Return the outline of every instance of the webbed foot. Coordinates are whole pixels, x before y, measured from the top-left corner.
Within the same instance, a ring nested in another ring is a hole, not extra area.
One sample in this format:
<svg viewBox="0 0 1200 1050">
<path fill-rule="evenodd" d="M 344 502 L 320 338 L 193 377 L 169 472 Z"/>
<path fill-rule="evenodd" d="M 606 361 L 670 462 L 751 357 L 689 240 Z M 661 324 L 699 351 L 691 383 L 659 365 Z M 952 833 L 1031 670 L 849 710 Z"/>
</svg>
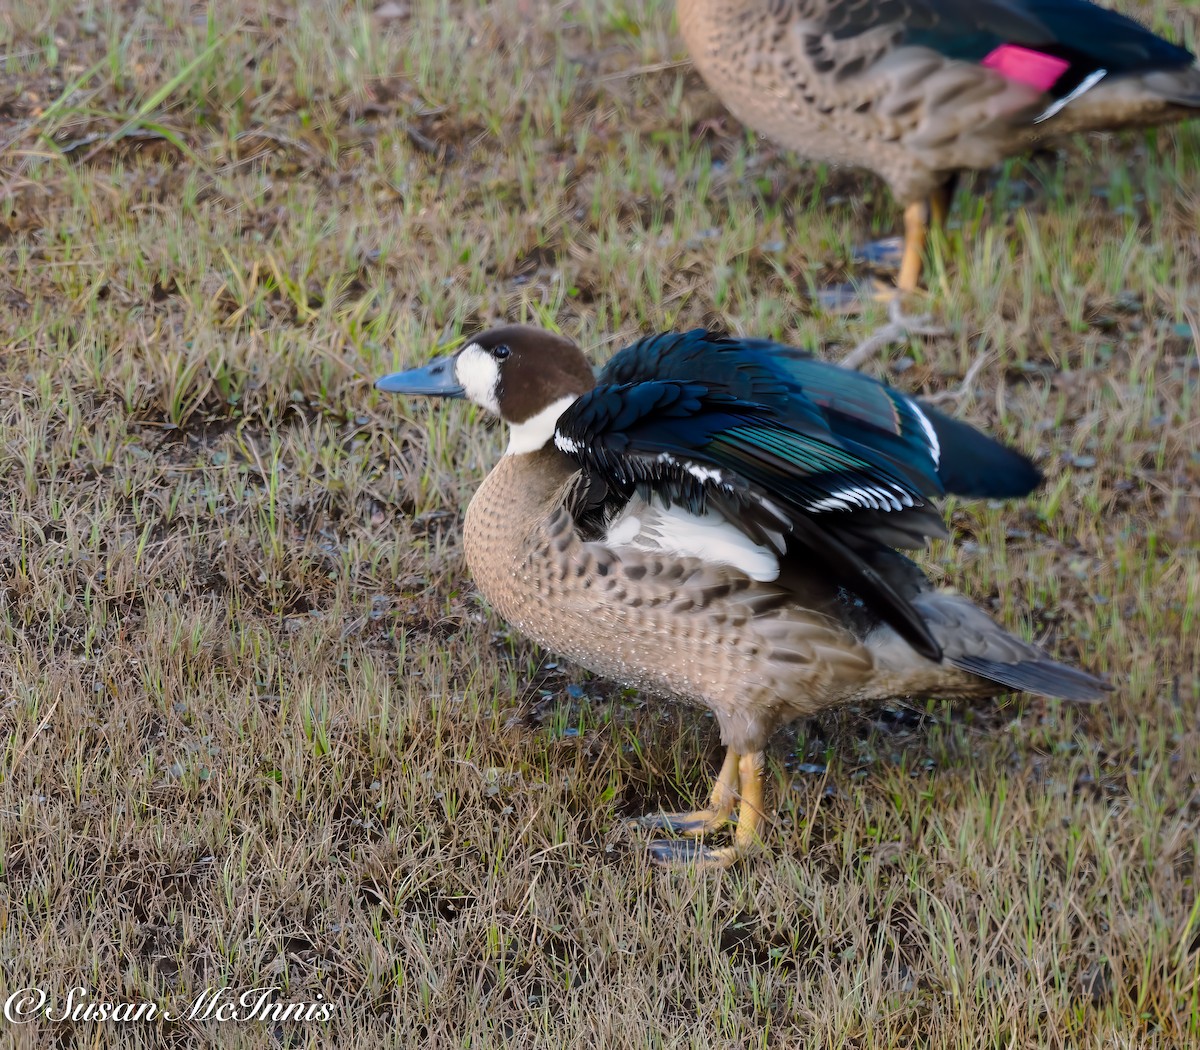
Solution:
<svg viewBox="0 0 1200 1050">
<path fill-rule="evenodd" d="M 762 844 L 761 835 L 765 821 L 763 776 L 764 752 L 739 753 L 730 748 L 727 754 L 713 791 L 712 804 L 709 809 L 689 814 L 662 814 L 659 822 L 651 826 L 666 827 L 686 835 L 697 835 L 713 829 L 726 821 L 736 800 L 739 806 L 733 844 L 714 848 L 693 840 L 654 840 L 648 847 L 652 862 L 662 866 L 694 866 L 708 868 L 725 868 L 760 848 Z"/>
</svg>

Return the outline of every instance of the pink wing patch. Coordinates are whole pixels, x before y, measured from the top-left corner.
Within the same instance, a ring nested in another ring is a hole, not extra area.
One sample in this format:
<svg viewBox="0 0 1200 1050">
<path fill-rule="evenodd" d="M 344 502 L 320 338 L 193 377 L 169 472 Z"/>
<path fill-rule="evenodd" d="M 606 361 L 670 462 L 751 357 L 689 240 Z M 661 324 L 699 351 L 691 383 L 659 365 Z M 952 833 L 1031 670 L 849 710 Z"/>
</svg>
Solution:
<svg viewBox="0 0 1200 1050">
<path fill-rule="evenodd" d="M 1008 79 L 1027 84 L 1042 92 L 1050 90 L 1060 77 L 1069 67 L 1069 61 L 1016 45 L 1004 44 L 992 51 L 980 64 L 991 69 Z"/>
</svg>

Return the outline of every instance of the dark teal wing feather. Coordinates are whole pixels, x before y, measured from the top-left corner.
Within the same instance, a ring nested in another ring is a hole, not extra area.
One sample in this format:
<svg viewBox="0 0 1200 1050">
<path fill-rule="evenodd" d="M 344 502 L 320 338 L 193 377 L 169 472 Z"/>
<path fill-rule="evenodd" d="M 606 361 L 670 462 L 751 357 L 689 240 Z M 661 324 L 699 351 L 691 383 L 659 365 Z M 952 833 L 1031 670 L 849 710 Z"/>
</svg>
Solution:
<svg viewBox="0 0 1200 1050">
<path fill-rule="evenodd" d="M 1030 491 L 1041 478 L 1027 458 L 865 375 L 815 360 L 810 354 L 763 340 L 727 338 L 696 330 L 650 337 L 620 352 L 601 370 L 597 387 L 566 410 L 556 426 L 556 446 L 576 458 L 590 476 L 590 491 L 603 484 L 608 498 L 596 505 L 613 514 L 635 493 L 703 513 L 714 508 L 757 542 L 778 544 L 772 537 L 787 535 L 789 548 L 801 547 L 863 599 L 872 602 L 919 650 L 936 659 L 940 651 L 918 612 L 871 567 L 867 553 L 881 546 L 911 546 L 943 531 L 942 520 L 929 501 L 951 490 L 998 496 Z M 941 435 L 955 439 L 953 454 L 944 459 Z"/>
</svg>

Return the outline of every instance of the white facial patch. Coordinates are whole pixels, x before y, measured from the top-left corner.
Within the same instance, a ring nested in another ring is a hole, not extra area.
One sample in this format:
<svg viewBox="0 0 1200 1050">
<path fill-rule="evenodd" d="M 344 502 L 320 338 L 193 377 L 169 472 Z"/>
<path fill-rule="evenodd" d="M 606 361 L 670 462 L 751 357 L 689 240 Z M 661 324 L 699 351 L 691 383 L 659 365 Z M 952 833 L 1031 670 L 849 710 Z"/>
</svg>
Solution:
<svg viewBox="0 0 1200 1050">
<path fill-rule="evenodd" d="M 496 415 L 500 414 L 497 392 L 499 381 L 499 367 L 492 355 L 475 343 L 470 343 L 460 351 L 455 362 L 455 376 L 469 400 Z"/>
<path fill-rule="evenodd" d="M 646 552 L 698 558 L 709 563 L 729 565 L 758 582 L 774 581 L 779 575 L 779 558 L 767 547 L 757 544 L 723 516 L 713 511 L 698 516 L 678 506 L 665 507 L 657 499 L 649 504 L 635 496 L 610 524 L 604 542 L 612 548 L 624 547 Z"/>
<path fill-rule="evenodd" d="M 510 439 L 505 455 L 518 454 L 536 451 L 544 447 L 554 436 L 556 422 L 566 409 L 577 400 L 576 395 L 565 395 L 522 423 L 510 425 Z"/>
</svg>

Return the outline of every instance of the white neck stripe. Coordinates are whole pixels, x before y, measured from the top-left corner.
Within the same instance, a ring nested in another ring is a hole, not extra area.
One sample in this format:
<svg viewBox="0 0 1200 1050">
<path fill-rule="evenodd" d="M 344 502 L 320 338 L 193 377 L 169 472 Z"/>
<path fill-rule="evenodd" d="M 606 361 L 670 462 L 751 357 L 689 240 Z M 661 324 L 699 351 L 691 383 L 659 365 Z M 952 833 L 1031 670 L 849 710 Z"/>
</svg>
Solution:
<svg viewBox="0 0 1200 1050">
<path fill-rule="evenodd" d="M 522 423 L 510 425 L 510 440 L 505 455 L 520 454 L 536 451 L 544 447 L 554 436 L 556 422 L 566 409 L 578 399 L 576 395 L 565 395 Z"/>
</svg>

